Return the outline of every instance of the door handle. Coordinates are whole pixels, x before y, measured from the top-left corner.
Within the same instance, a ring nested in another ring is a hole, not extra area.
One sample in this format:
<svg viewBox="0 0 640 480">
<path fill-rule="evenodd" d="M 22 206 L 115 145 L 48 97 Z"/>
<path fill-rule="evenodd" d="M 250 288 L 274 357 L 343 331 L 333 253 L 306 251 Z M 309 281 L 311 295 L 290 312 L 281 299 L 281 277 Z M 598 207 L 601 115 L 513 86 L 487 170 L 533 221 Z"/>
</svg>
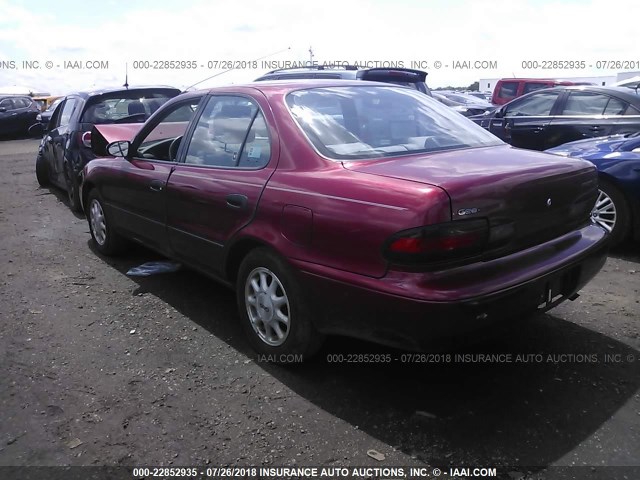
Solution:
<svg viewBox="0 0 640 480">
<path fill-rule="evenodd" d="M 533 129 L 533 132 L 536 133 L 540 133 L 544 131 L 544 127 L 537 127 Z"/>
<path fill-rule="evenodd" d="M 159 180 L 152 180 L 149 187 L 152 191 L 156 192 L 160 192 L 163 190 L 164 186 L 164 182 Z"/>
<path fill-rule="evenodd" d="M 588 129 L 591 131 L 598 131 L 602 130 L 602 128 L 598 126 L 593 126 Z"/>
<path fill-rule="evenodd" d="M 246 207 L 248 203 L 248 199 L 246 195 L 238 194 L 228 194 L 226 197 L 226 202 L 229 207 L 236 209 L 242 209 Z"/>
</svg>

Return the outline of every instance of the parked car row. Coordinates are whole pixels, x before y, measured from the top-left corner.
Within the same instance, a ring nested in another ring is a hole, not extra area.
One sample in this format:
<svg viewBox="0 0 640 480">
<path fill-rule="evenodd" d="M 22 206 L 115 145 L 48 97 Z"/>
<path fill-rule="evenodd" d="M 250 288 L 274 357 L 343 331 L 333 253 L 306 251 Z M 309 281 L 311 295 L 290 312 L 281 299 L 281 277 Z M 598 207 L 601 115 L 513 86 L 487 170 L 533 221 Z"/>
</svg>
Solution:
<svg viewBox="0 0 640 480">
<path fill-rule="evenodd" d="M 114 92 L 68 95 L 55 112 L 37 160 L 37 179 L 66 186 L 65 161 L 76 170 L 83 163 L 79 195 L 96 249 L 104 255 L 118 254 L 131 242 L 138 242 L 209 276 L 235 289 L 241 322 L 253 349 L 278 361 L 283 354 L 313 355 L 327 334 L 349 335 L 412 350 L 429 348 L 461 335 L 476 337 L 572 298 L 600 269 L 606 258 L 609 235 L 589 217 L 598 194 L 596 167 L 587 161 L 516 149 L 413 86 L 340 79 L 329 80 L 285 79 L 182 93 L 172 91 L 134 92 L 133 99 L 114 99 Z M 120 106 L 138 101 L 144 105 L 144 115 Z M 76 142 L 72 152 L 63 149 L 62 136 Z M 151 101 L 165 102 L 151 116 Z M 94 156 L 83 155 L 90 141 Z M 98 109 L 106 120 L 97 121 Z"/>
<path fill-rule="evenodd" d="M 81 211 L 79 193 L 79 176 L 86 164 L 96 156 L 92 149 L 92 129 L 95 125 L 108 124 L 143 123 L 167 100 L 179 94 L 180 90 L 170 87 L 139 87 L 127 89 L 110 89 L 73 93 L 60 99 L 46 125 L 38 123 L 31 127 L 31 133 L 44 133 L 40 144 L 36 161 L 36 173 L 39 184 L 45 186 L 51 183 L 67 191 L 71 208 L 75 211 Z"/>
<path fill-rule="evenodd" d="M 600 174 L 600 196 L 593 210 L 593 218 L 611 232 L 611 244 L 616 245 L 631 237 L 640 241 L 640 165 L 638 161 L 639 146 L 637 135 L 640 130 L 640 97 L 635 90 L 622 87 L 566 86 L 536 91 L 518 98 L 487 114 L 471 117 L 476 122 L 504 141 L 516 147 L 562 154 L 585 158 L 596 165 Z"/>
<path fill-rule="evenodd" d="M 72 209 L 84 209 L 95 248 L 105 256 L 122 252 L 130 242 L 140 243 L 234 288 L 242 325 L 254 350 L 278 359 L 280 354 L 314 354 L 327 334 L 348 335 L 413 350 L 425 349 L 461 335 L 478 336 L 536 311 L 544 311 L 572 298 L 603 266 L 609 244 L 640 233 L 638 183 L 640 140 L 640 97 L 628 89 L 566 86 L 537 90 L 496 108 L 464 93 L 429 91 L 425 72 L 402 69 L 359 69 L 347 67 L 275 70 L 249 84 L 182 93 L 169 87 L 130 88 L 73 94 L 62 98 L 47 127 L 36 162 L 36 174 L 41 185 L 52 183 L 67 189 Z M 583 139 L 610 133 L 605 139 Z M 467 118 L 475 108 L 484 113 Z"/>
</svg>

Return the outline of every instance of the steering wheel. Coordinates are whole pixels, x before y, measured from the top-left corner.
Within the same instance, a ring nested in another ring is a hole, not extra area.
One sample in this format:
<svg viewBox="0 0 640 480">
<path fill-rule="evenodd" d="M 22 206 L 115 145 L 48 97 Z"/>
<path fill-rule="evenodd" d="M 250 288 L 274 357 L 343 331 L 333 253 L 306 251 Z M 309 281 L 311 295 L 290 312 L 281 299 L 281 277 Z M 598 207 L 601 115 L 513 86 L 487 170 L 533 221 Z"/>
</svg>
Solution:
<svg viewBox="0 0 640 480">
<path fill-rule="evenodd" d="M 181 134 L 180 136 L 176 137 L 171 143 L 168 151 L 169 161 L 173 161 L 176 159 L 178 151 L 181 141 L 183 137 Z"/>
</svg>

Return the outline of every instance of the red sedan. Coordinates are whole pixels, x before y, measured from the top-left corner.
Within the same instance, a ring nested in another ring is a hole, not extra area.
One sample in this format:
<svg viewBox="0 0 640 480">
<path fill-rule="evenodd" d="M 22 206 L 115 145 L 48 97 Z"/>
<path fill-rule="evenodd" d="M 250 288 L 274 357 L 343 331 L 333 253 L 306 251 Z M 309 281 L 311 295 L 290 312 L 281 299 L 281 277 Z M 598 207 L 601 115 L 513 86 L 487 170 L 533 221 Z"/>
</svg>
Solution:
<svg viewBox="0 0 640 480">
<path fill-rule="evenodd" d="M 111 157 L 91 161 L 84 170 L 82 197 L 95 247 L 103 254 L 115 254 L 132 239 L 236 289 L 241 322 L 254 349 L 275 359 L 291 354 L 312 355 L 326 334 L 348 335 L 413 350 L 429 348 L 449 337 L 486 332 L 495 323 L 518 322 L 526 314 L 546 310 L 571 297 L 597 273 L 606 259 L 607 233 L 589 219 L 597 194 L 597 173 L 591 163 L 510 147 L 474 123 L 422 93 L 391 84 L 341 81 L 264 82 L 181 94 L 164 105 L 139 130 L 128 135 L 123 125 L 97 127 Z"/>
</svg>

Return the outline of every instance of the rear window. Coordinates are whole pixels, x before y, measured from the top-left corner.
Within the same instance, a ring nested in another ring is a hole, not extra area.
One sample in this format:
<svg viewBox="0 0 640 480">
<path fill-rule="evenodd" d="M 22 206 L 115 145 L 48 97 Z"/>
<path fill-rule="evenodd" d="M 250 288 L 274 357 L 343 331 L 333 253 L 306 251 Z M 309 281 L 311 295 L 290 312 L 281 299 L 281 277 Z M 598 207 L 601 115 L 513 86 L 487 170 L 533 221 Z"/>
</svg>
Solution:
<svg viewBox="0 0 640 480">
<path fill-rule="evenodd" d="M 503 144 L 501 140 L 448 107 L 421 93 L 406 88 L 386 87 L 352 87 L 317 88 L 295 91 L 287 95 L 286 100 L 292 115 L 316 149 L 326 157 L 338 160 L 365 159 L 464 148 L 483 147 Z"/>
<path fill-rule="evenodd" d="M 518 82 L 503 82 L 500 86 L 498 93 L 498 98 L 512 98 L 516 96 L 518 87 Z"/>
<path fill-rule="evenodd" d="M 127 91 L 113 95 L 96 97 L 96 99 L 89 100 L 81 121 L 87 123 L 100 124 L 123 123 L 142 123 L 152 115 L 158 108 L 175 95 L 171 95 L 167 93 L 154 93 Z"/>
</svg>

